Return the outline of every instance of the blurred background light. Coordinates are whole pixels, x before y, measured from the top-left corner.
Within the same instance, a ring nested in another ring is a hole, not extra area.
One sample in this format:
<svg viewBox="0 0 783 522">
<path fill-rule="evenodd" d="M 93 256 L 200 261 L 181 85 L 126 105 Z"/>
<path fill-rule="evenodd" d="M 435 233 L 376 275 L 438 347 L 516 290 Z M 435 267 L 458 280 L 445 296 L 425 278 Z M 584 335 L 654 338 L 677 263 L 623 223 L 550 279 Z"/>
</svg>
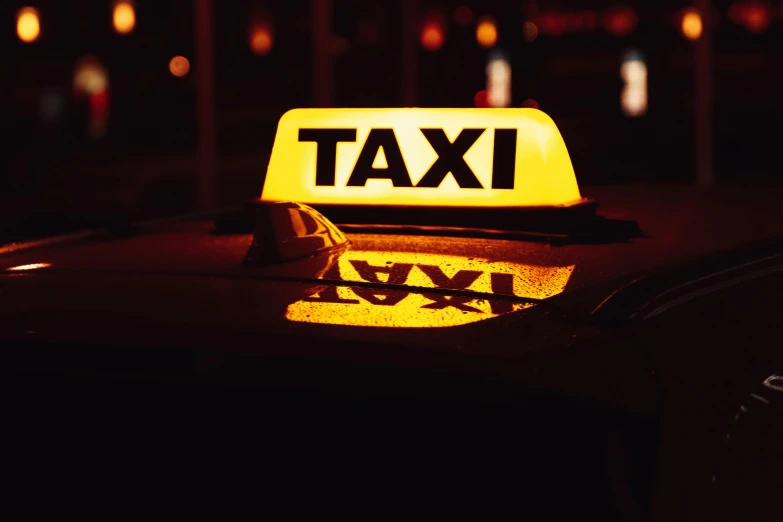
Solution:
<svg viewBox="0 0 783 522">
<path fill-rule="evenodd" d="M 487 90 L 478 91 L 474 97 L 474 103 L 475 107 L 480 108 L 489 108 L 489 94 Z"/>
<path fill-rule="evenodd" d="M 88 55 L 78 60 L 74 66 L 73 79 L 73 92 L 77 100 L 87 97 L 88 119 L 88 136 L 94 140 L 105 136 L 108 124 L 109 102 L 109 80 L 107 70 L 95 56 Z"/>
<path fill-rule="evenodd" d="M 178 77 L 182 77 L 189 73 L 190 67 L 190 63 L 186 57 L 180 55 L 172 57 L 169 63 L 169 69 L 172 75 Z"/>
<path fill-rule="evenodd" d="M 771 22 L 774 14 L 772 5 L 768 2 L 764 2 L 756 0 L 734 2 L 728 10 L 728 16 L 731 21 L 742 26 L 750 32 L 758 34 L 763 32 L 767 29 Z"/>
<path fill-rule="evenodd" d="M 536 22 L 538 29 L 544 34 L 551 36 L 560 36 L 567 30 L 567 21 L 566 16 L 555 10 L 547 10 L 537 17 Z"/>
<path fill-rule="evenodd" d="M 647 67 L 644 59 L 641 53 L 635 50 L 631 50 L 624 56 L 620 71 L 620 75 L 624 83 L 621 95 L 621 107 L 624 114 L 629 117 L 638 117 L 642 116 L 646 113 L 648 104 L 647 81 Z"/>
<path fill-rule="evenodd" d="M 608 11 L 604 16 L 604 27 L 609 33 L 616 37 L 624 37 L 631 33 L 635 28 L 638 22 L 638 18 L 636 14 L 632 9 L 625 7 L 620 7 Z"/>
<path fill-rule="evenodd" d="M 253 53 L 261 56 L 269 54 L 273 48 L 274 38 L 271 28 L 265 24 L 260 24 L 252 27 L 250 31 L 250 47 Z"/>
<path fill-rule="evenodd" d="M 523 34 L 526 42 L 530 42 L 534 41 L 538 35 L 538 28 L 535 23 L 531 22 L 525 22 L 523 25 Z"/>
<path fill-rule="evenodd" d="M 420 39 L 422 47 L 429 51 L 433 52 L 439 50 L 442 46 L 445 40 L 445 24 L 442 17 L 436 14 L 428 15 L 421 27 Z"/>
<path fill-rule="evenodd" d="M 497 52 L 493 52 L 486 67 L 487 85 L 487 89 L 489 97 L 489 106 L 496 108 L 509 107 L 511 103 L 511 67 L 509 62 L 503 53 Z"/>
<path fill-rule="evenodd" d="M 522 108 L 531 108 L 540 110 L 540 107 L 538 102 L 534 99 L 526 99 L 522 104 Z"/>
<path fill-rule="evenodd" d="M 266 56 L 272 51 L 275 41 L 275 27 L 269 14 L 266 10 L 260 8 L 252 10 L 248 23 L 248 42 L 251 52 L 259 56 Z"/>
<path fill-rule="evenodd" d="M 93 139 L 98 139 L 103 137 L 107 130 L 108 125 L 109 103 L 109 90 L 105 89 L 94 94 L 89 97 L 89 113 L 88 136 Z"/>
<path fill-rule="evenodd" d="M 115 3 L 113 9 L 112 20 L 115 31 L 120 34 L 129 34 L 134 30 L 136 21 L 134 6 L 131 2 L 122 0 Z"/>
<path fill-rule="evenodd" d="M 77 61 L 74 67 L 73 80 L 73 91 L 75 96 L 92 95 L 100 92 L 108 88 L 108 73 L 95 56 L 85 56 Z"/>
<path fill-rule="evenodd" d="M 702 24 L 702 18 L 698 10 L 692 8 L 688 8 L 683 13 L 681 19 L 680 26 L 683 36 L 690 40 L 697 40 L 701 36 L 703 27 Z"/>
<path fill-rule="evenodd" d="M 479 20 L 476 29 L 476 41 L 483 47 L 488 48 L 492 47 L 496 44 L 498 36 L 495 20 L 490 17 L 484 17 Z"/>
<path fill-rule="evenodd" d="M 281 2 L 242 0 L 235 2 L 104 0 L 89 5 L 19 0 L 7 8 L 6 82 L 2 84 L 11 167 L 0 171 L 0 193 L 11 194 L 11 190 L 58 193 L 52 184 L 42 182 L 66 164 L 70 175 L 61 178 L 90 191 L 94 177 L 86 166 L 93 161 L 111 171 L 114 161 L 127 171 L 127 178 L 147 176 L 146 164 L 132 172 L 124 160 L 144 157 L 162 172 L 180 176 L 188 188 L 200 174 L 198 125 L 213 129 L 217 161 L 227 161 L 240 177 L 223 180 L 226 195 L 257 182 L 247 165 L 265 165 L 280 114 L 295 106 L 490 106 L 532 107 L 538 104 L 564 123 L 564 136 L 575 161 L 594 183 L 629 180 L 684 181 L 692 179 L 696 125 L 665 126 L 664 122 L 712 117 L 706 125 L 718 140 L 712 150 L 717 180 L 775 179 L 775 133 L 737 132 L 741 129 L 783 126 L 779 91 L 783 0 L 726 0 L 711 2 L 710 12 L 693 0 L 664 5 L 628 0 L 601 2 L 526 0 L 519 2 L 388 0 Z M 203 62 L 198 43 L 209 39 L 214 63 L 202 76 L 213 80 L 207 111 L 199 110 Z M 213 34 L 195 23 L 196 5 L 213 3 Z M 677 162 L 656 155 L 656 137 L 665 130 Z M 316 18 L 308 7 L 330 4 L 329 16 Z M 749 168 L 743 150 L 759 150 L 758 139 L 764 142 Z M 183 210 L 196 189 L 181 190 Z M 494 50 L 506 52 L 507 61 L 489 59 Z M 167 165 L 170 159 L 182 157 L 175 174 Z M 645 57 L 622 54 L 631 47 L 644 51 Z M 636 152 L 620 157 L 607 152 L 615 148 Z M 105 142 L 98 146 L 90 139 L 105 132 Z M 98 59 L 75 60 L 88 52 L 96 52 Z M 706 112 L 695 100 L 712 99 Z M 168 203 L 157 201 L 149 204 L 161 211 Z M 707 97 L 696 87 L 708 84 Z M 125 191 L 118 179 L 112 190 Z M 708 21 L 720 22 L 711 33 Z M 203 112 L 214 115 L 200 123 Z"/>
<path fill-rule="evenodd" d="M 62 121 L 62 117 L 65 111 L 66 104 L 65 97 L 60 89 L 50 87 L 42 90 L 39 100 L 39 117 L 44 124 L 50 126 L 58 126 Z"/>
<path fill-rule="evenodd" d="M 22 7 L 17 13 L 16 28 L 17 34 L 20 40 L 26 43 L 34 42 L 40 36 L 40 23 L 38 11 L 32 7 Z"/>
</svg>

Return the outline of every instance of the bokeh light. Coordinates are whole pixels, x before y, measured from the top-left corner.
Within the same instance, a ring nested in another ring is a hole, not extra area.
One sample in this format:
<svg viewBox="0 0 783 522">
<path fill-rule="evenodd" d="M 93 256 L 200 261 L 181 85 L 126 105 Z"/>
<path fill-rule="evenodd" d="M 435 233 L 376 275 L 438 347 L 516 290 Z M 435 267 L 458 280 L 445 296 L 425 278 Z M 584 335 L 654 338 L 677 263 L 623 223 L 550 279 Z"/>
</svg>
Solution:
<svg viewBox="0 0 783 522">
<path fill-rule="evenodd" d="M 265 25 L 257 25 L 251 29 L 250 36 L 250 47 L 253 53 L 257 55 L 266 55 L 270 53 L 272 49 L 274 41 L 273 35 L 271 29 Z"/>
<path fill-rule="evenodd" d="M 538 102 L 534 99 L 526 99 L 522 104 L 522 108 L 531 108 L 540 110 L 540 107 Z"/>
<path fill-rule="evenodd" d="M 623 60 L 620 71 L 620 75 L 624 83 L 623 89 L 621 93 L 621 108 L 626 116 L 633 117 L 638 117 L 642 116 L 646 113 L 648 104 L 647 79 L 647 67 L 643 57 L 638 51 L 632 50 L 627 53 Z"/>
<path fill-rule="evenodd" d="M 635 12 L 631 8 L 624 7 L 611 10 L 605 14 L 604 21 L 604 27 L 609 33 L 616 37 L 624 37 L 632 32 L 638 23 L 638 18 Z"/>
<path fill-rule="evenodd" d="M 17 21 L 16 26 L 17 34 L 21 41 L 28 43 L 35 41 L 40 36 L 40 23 L 38 11 L 34 8 L 30 7 L 22 7 L 17 13 Z"/>
<path fill-rule="evenodd" d="M 523 33 L 525 41 L 530 42 L 534 41 L 538 35 L 538 28 L 535 23 L 531 22 L 525 22 L 523 25 Z"/>
<path fill-rule="evenodd" d="M 497 108 L 508 107 L 511 103 L 511 66 L 508 60 L 503 53 L 493 51 L 492 55 L 486 67 L 487 90 L 489 94 L 489 106 Z"/>
<path fill-rule="evenodd" d="M 80 96 L 84 95 L 89 96 L 105 91 L 108 87 L 109 80 L 107 71 L 95 56 L 89 55 L 81 58 L 74 64 L 73 81 L 73 91 L 76 96 Z"/>
<path fill-rule="evenodd" d="M 189 73 L 190 67 L 190 63 L 186 57 L 178 55 L 172 58 L 169 63 L 169 69 L 172 75 L 178 77 L 182 77 Z"/>
<path fill-rule="evenodd" d="M 431 19 L 423 24 L 421 32 L 421 43 L 424 48 L 429 51 L 436 51 L 440 49 L 444 43 L 445 37 L 443 26 L 437 19 Z"/>
<path fill-rule="evenodd" d="M 493 18 L 485 17 L 478 21 L 476 32 L 476 39 L 480 46 L 487 48 L 492 47 L 496 44 L 498 36 L 496 24 Z"/>
<path fill-rule="evenodd" d="M 66 102 L 64 94 L 59 88 L 53 87 L 48 87 L 41 92 L 39 99 L 38 112 L 39 117 L 43 123 L 49 126 L 56 126 L 60 124 L 66 107 Z"/>
<path fill-rule="evenodd" d="M 747 7 L 744 18 L 744 25 L 748 31 L 755 33 L 762 33 L 768 26 L 771 19 L 769 6 L 757 2 L 753 2 Z"/>
<path fill-rule="evenodd" d="M 73 77 L 73 92 L 75 97 L 80 98 L 86 97 L 88 101 L 89 111 L 88 133 L 91 138 L 96 139 L 103 137 L 107 130 L 109 114 L 109 78 L 107 70 L 95 56 L 89 55 L 81 58 L 75 63 Z"/>
<path fill-rule="evenodd" d="M 474 103 L 475 107 L 480 108 L 489 108 L 489 94 L 487 90 L 478 91 L 474 97 Z"/>
<path fill-rule="evenodd" d="M 134 7 L 132 3 L 128 1 L 120 1 L 115 3 L 112 16 L 113 25 L 116 32 L 120 34 L 128 34 L 132 32 L 135 27 L 136 20 Z"/>
<path fill-rule="evenodd" d="M 702 18 L 699 12 L 695 9 L 688 9 L 682 14 L 681 24 L 680 24 L 682 33 L 688 40 L 697 40 L 701 36 L 703 28 Z"/>
<path fill-rule="evenodd" d="M 728 14 L 730 19 L 735 23 L 741 25 L 750 32 L 757 34 L 764 32 L 770 24 L 774 15 L 772 6 L 767 2 L 763 2 L 756 0 L 748 0 L 750 1 L 737 2 L 733 3 L 730 8 Z M 783 3 L 780 8 L 783 9 Z"/>
<path fill-rule="evenodd" d="M 548 10 L 541 13 L 536 19 L 537 29 L 544 34 L 551 36 L 560 36 L 568 29 L 567 21 L 567 17 L 563 15 L 559 11 L 553 10 Z"/>
</svg>

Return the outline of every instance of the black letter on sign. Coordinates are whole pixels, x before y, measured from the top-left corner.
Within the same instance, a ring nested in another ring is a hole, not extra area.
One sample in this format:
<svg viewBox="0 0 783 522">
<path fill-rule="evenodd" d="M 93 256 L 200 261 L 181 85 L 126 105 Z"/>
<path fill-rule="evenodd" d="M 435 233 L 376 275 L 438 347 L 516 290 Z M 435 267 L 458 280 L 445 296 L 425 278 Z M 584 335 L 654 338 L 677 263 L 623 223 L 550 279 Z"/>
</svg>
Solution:
<svg viewBox="0 0 783 522">
<path fill-rule="evenodd" d="M 517 129 L 495 129 L 493 158 L 492 185 L 492 189 L 514 189 Z"/>
<path fill-rule="evenodd" d="M 365 186 L 368 179 L 372 178 L 391 179 L 394 187 L 413 187 L 412 183 L 393 129 L 389 128 L 371 129 L 346 186 Z M 382 147 L 387 163 L 387 168 L 374 168 L 373 163 L 378 152 Z"/>
<path fill-rule="evenodd" d="M 353 267 L 365 281 L 377 283 L 385 283 L 393 285 L 404 285 L 413 266 L 414 265 L 406 263 L 395 263 L 390 266 L 377 266 L 369 265 L 368 261 L 349 260 L 350 263 Z M 387 281 L 382 281 L 378 274 L 387 274 Z"/>
<path fill-rule="evenodd" d="M 316 186 L 335 186 L 336 154 L 337 142 L 356 142 L 356 129 L 321 129 L 305 128 L 299 129 L 298 142 L 316 142 Z"/>
<path fill-rule="evenodd" d="M 469 270 L 460 270 L 451 278 L 444 274 L 440 267 L 436 265 L 428 265 L 418 264 L 417 267 L 427 275 L 436 287 L 454 290 L 463 290 L 467 288 L 475 282 L 482 272 Z"/>
<path fill-rule="evenodd" d="M 443 129 L 435 128 L 422 128 L 420 130 L 438 155 L 438 157 L 416 186 L 434 188 L 439 186 L 448 174 L 452 173 L 460 188 L 483 188 L 480 182 L 465 161 L 463 156 L 483 133 L 485 129 L 463 129 L 453 143 L 449 141 Z"/>
</svg>

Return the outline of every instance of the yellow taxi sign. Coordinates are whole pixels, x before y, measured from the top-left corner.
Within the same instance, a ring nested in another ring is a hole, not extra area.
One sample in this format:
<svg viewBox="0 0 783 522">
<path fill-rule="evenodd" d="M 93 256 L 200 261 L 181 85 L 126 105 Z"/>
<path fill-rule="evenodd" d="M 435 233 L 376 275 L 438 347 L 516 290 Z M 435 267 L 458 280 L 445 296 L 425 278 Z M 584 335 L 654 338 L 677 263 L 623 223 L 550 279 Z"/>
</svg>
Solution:
<svg viewBox="0 0 783 522">
<path fill-rule="evenodd" d="M 261 201 L 293 201 L 317 205 L 374 205 L 449 207 L 502 207 L 507 208 L 569 206 L 583 202 L 563 138 L 550 117 L 536 109 L 407 109 L 295 109 L 284 114 L 279 123 L 261 197 Z"/>
</svg>

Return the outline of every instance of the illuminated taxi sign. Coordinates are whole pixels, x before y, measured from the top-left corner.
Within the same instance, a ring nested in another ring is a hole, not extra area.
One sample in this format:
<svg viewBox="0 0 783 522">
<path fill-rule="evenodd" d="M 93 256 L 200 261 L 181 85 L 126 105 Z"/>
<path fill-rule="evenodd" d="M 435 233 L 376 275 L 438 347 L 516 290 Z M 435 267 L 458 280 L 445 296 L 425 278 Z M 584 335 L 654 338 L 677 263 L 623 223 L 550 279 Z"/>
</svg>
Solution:
<svg viewBox="0 0 783 522">
<path fill-rule="evenodd" d="M 564 142 L 553 120 L 543 112 L 533 109 L 295 109 L 284 114 L 279 123 L 261 199 L 265 201 L 294 201 L 318 205 L 379 205 L 465 207 L 536 207 L 569 206 L 582 201 L 573 168 Z"/>
<path fill-rule="evenodd" d="M 320 278 L 332 283 L 314 286 L 306 297 L 288 306 L 284 315 L 289 321 L 351 326 L 392 327 L 449 327 L 477 322 L 534 306 L 536 301 L 550 298 L 563 292 L 576 266 L 542 266 L 511 262 L 493 262 L 479 258 L 450 255 L 349 250 L 341 254 L 337 260 Z M 506 299 L 509 297 L 521 298 L 522 302 Z"/>
</svg>

